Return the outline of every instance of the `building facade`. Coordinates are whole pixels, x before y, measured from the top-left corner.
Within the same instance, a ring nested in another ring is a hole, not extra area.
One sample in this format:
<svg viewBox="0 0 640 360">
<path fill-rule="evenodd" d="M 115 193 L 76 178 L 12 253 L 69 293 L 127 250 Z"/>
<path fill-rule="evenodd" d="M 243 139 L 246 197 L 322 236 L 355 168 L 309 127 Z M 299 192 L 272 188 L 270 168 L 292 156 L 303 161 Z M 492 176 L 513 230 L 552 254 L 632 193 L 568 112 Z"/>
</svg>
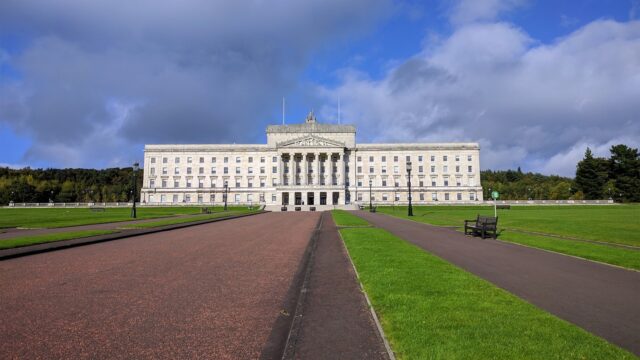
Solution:
<svg viewBox="0 0 640 360">
<path fill-rule="evenodd" d="M 150 205 L 193 204 L 222 205 L 226 199 L 229 204 L 262 204 L 272 208 L 287 206 L 334 206 L 347 207 L 370 202 L 383 205 L 407 204 L 409 195 L 409 180 L 411 184 L 412 202 L 416 204 L 461 203 L 474 203 L 482 200 L 480 173 L 479 145 L 475 143 L 430 143 L 356 144 L 356 130 L 354 126 L 318 123 L 312 113 L 300 124 L 267 126 L 267 144 L 146 145 L 144 157 L 144 180 L 140 201 Z M 406 168 L 410 161 L 412 171 L 410 179 Z"/>
</svg>

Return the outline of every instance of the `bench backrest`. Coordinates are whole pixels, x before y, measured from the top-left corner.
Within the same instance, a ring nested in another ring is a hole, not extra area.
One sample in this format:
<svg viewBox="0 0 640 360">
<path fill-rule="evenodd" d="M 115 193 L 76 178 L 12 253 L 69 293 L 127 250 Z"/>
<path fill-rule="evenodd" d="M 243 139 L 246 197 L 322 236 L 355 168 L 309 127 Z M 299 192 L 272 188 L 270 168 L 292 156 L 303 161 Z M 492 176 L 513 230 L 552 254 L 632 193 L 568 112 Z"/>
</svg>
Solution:
<svg viewBox="0 0 640 360">
<path fill-rule="evenodd" d="M 485 216 L 478 215 L 476 222 L 476 226 L 482 226 L 488 229 L 495 229 L 497 226 L 498 219 L 497 217 Z"/>
</svg>

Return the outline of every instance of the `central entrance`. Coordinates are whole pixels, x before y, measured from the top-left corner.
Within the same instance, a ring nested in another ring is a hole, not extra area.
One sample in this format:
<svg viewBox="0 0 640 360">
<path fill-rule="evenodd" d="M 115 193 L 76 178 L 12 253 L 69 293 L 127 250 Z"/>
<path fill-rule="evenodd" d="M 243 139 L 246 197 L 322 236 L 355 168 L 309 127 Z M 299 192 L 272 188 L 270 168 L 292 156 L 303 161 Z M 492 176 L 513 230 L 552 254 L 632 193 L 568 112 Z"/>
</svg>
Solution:
<svg viewBox="0 0 640 360">
<path fill-rule="evenodd" d="M 314 198 L 314 192 L 307 192 L 307 205 L 315 205 Z"/>
<path fill-rule="evenodd" d="M 295 192 L 294 195 L 295 203 L 293 204 L 298 205 L 302 205 L 302 193 L 300 192 Z"/>
</svg>

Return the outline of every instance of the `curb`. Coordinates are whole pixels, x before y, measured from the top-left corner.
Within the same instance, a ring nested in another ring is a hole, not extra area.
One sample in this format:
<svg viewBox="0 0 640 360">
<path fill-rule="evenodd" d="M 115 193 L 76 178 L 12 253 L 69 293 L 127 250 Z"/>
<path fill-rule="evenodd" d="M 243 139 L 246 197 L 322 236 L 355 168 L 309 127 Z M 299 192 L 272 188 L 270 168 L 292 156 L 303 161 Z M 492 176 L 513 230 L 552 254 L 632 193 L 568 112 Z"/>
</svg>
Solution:
<svg viewBox="0 0 640 360">
<path fill-rule="evenodd" d="M 359 274 L 351 257 L 350 253 L 338 228 L 338 233 L 342 242 L 342 244 L 346 252 L 355 274 L 362 293 L 363 294 L 368 305 L 372 316 L 376 325 L 377 329 L 382 340 L 388 356 L 390 360 L 396 360 L 394 352 L 391 348 L 377 315 L 373 306 L 368 296 L 360 279 Z M 373 225 L 371 228 L 375 228 Z"/>
<path fill-rule="evenodd" d="M 10 249 L 0 250 L 0 261 L 9 259 L 19 257 L 42 253 L 70 248 L 80 246 L 89 245 L 109 241 L 123 239 L 131 237 L 173 230 L 199 225 L 221 221 L 262 214 L 268 212 L 263 210 L 255 213 L 234 215 L 230 216 L 196 221 L 187 223 L 176 224 L 147 229 L 140 229 L 124 230 L 115 233 L 75 239 L 64 240 L 40 244 L 18 247 Z"/>
</svg>

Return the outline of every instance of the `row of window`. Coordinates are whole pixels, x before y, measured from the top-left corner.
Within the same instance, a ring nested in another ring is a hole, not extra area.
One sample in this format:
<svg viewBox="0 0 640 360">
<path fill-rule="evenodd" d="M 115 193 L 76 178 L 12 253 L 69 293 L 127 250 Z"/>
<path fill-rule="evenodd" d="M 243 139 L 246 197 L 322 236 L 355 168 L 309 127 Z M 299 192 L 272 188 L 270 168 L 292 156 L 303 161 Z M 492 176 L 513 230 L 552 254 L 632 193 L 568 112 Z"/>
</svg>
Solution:
<svg viewBox="0 0 640 360">
<path fill-rule="evenodd" d="M 382 154 L 381 158 L 381 162 L 387 162 L 387 156 Z M 418 162 L 423 162 L 424 157 L 421 155 L 417 155 Z M 471 162 L 473 159 L 473 155 L 466 155 L 467 161 Z M 430 159 L 431 163 L 436 161 L 436 156 L 431 154 Z M 461 156 L 459 155 L 455 155 L 454 158 L 456 162 L 460 162 Z M 448 161 L 449 157 L 448 155 L 442 155 L 442 161 Z M 406 162 L 410 162 L 412 158 L 410 155 L 406 155 L 405 158 Z M 375 157 L 371 155 L 367 158 L 369 158 L 370 163 L 375 161 Z M 399 162 L 399 156 L 393 156 L 393 162 Z M 357 162 L 362 162 L 363 156 L 357 156 Z"/>
<path fill-rule="evenodd" d="M 387 165 L 382 165 L 379 171 L 383 174 L 387 173 Z M 393 167 L 393 174 L 399 174 L 400 172 L 399 166 L 395 165 Z M 442 173 L 448 173 L 449 169 L 448 165 L 444 165 L 442 168 Z M 436 173 L 436 167 L 437 166 L 434 165 L 430 166 L 430 173 Z M 467 169 L 468 174 L 473 172 L 473 166 L 468 164 Z M 363 166 L 357 166 L 357 173 L 359 174 L 363 173 Z M 375 166 L 369 166 L 369 174 L 375 173 Z M 420 165 L 417 169 L 418 169 L 418 173 L 424 173 L 424 166 Z M 460 173 L 461 167 L 460 165 L 455 165 L 455 173 Z"/>
<path fill-rule="evenodd" d="M 401 186 L 397 178 L 393 180 L 396 180 L 392 183 L 386 179 L 381 179 L 379 185 L 375 180 L 370 180 L 371 186 L 380 187 L 385 187 L 390 186 L 399 187 Z M 462 181 L 462 177 L 455 177 L 455 186 L 459 187 L 462 186 L 475 186 L 475 177 L 468 177 L 468 185 L 463 185 Z M 441 186 L 447 187 L 454 185 L 450 185 L 449 178 L 445 177 L 442 182 Z M 430 187 L 435 187 L 439 186 L 438 182 L 436 178 L 432 178 Z M 413 186 L 424 187 L 425 185 L 425 181 L 421 179 Z M 368 186 L 370 184 L 364 184 L 361 177 L 357 182 L 358 187 Z"/>
<path fill-rule="evenodd" d="M 443 194 L 443 198 L 438 198 L 438 193 L 434 192 L 431 195 L 431 201 L 439 201 L 441 200 L 448 201 L 452 200 L 451 193 L 446 192 Z M 390 194 L 383 193 L 381 197 L 381 201 L 388 202 L 391 198 Z M 467 194 L 467 199 L 471 201 L 475 201 L 476 197 L 475 193 L 471 192 Z M 455 194 L 455 200 L 459 201 L 463 201 L 463 193 L 459 192 Z M 420 201 L 425 201 L 425 193 L 421 192 L 417 194 Z M 363 201 L 363 194 L 358 192 L 357 199 L 359 201 Z M 395 201 L 402 201 L 400 194 L 395 194 Z M 377 201 L 375 193 L 371 193 L 371 201 Z M 366 201 L 370 201 L 368 197 L 366 197 Z M 406 197 L 406 201 L 408 201 L 408 194 Z M 369 194 L 364 194 L 367 196 Z"/>
</svg>

